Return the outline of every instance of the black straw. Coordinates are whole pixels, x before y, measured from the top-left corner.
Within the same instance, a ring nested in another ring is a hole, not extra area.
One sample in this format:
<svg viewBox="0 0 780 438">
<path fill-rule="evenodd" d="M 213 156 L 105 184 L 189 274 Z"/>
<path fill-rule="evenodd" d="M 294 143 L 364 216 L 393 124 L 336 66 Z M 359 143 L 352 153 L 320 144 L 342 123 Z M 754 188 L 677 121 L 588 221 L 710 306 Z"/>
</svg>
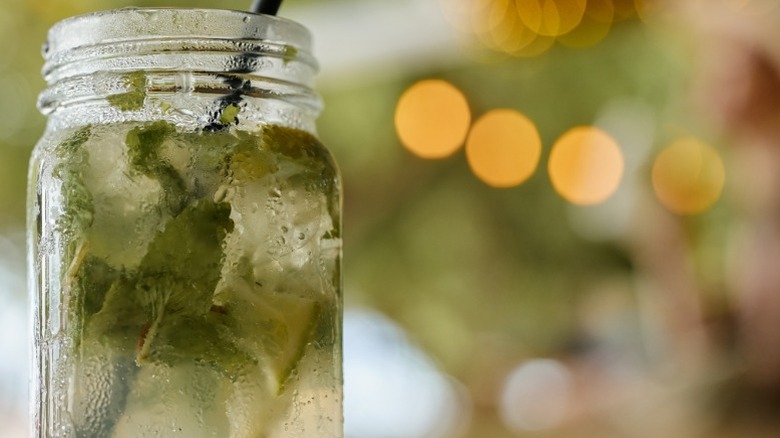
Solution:
<svg viewBox="0 0 780 438">
<path fill-rule="evenodd" d="M 233 123 L 238 123 L 238 117 L 226 124 L 221 119 L 223 113 L 227 107 L 239 105 L 247 91 L 251 90 L 251 80 L 238 76 L 251 73 L 255 68 L 254 64 L 259 55 L 252 53 L 242 53 L 233 58 L 233 66 L 224 73 L 216 75 L 229 87 L 231 91 L 217 100 L 219 107 L 213 114 L 209 123 L 203 128 L 207 131 L 213 132 L 225 130 Z M 282 0 L 255 0 L 250 11 L 254 13 L 270 15 L 276 15 L 281 4 Z"/>
<path fill-rule="evenodd" d="M 252 12 L 260 14 L 272 15 L 276 15 L 280 7 L 282 0 L 254 0 L 251 10 Z"/>
</svg>

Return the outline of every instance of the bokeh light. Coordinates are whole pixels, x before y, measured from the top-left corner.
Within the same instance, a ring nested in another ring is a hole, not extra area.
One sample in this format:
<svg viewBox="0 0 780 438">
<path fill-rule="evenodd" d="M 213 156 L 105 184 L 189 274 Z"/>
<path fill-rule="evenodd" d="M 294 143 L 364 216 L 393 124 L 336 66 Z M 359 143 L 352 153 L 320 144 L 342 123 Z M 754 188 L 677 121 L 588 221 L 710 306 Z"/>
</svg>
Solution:
<svg viewBox="0 0 780 438">
<path fill-rule="evenodd" d="M 612 0 L 611 3 L 613 4 L 615 15 L 614 14 L 615 21 L 625 20 L 636 16 L 636 11 L 635 7 L 634 0 Z"/>
<path fill-rule="evenodd" d="M 556 41 L 554 37 L 538 35 L 536 35 L 534 39 L 528 44 L 517 50 L 510 52 L 510 54 L 520 57 L 533 57 L 538 56 L 548 51 L 553 46 Z"/>
<path fill-rule="evenodd" d="M 474 174 L 488 185 L 499 188 L 513 187 L 522 183 L 533 174 L 538 165 L 541 153 L 541 140 L 535 124 L 524 115 L 511 109 L 497 109 L 489 112 L 476 121 L 468 137 L 466 147 L 467 160 Z"/>
<path fill-rule="evenodd" d="M 479 0 L 473 2 L 469 20 L 471 24 L 471 32 L 488 48 L 509 54 L 521 55 L 526 52 L 525 48 L 535 42 L 539 37 L 538 32 L 527 25 L 523 20 L 524 16 L 528 11 L 522 12 L 518 10 L 517 0 Z"/>
<path fill-rule="evenodd" d="M 463 143 L 467 134 L 471 119 L 468 103 L 464 95 L 454 85 L 442 80 L 425 80 L 415 84 L 403 93 L 396 107 L 395 118 L 396 130 L 401 141 L 406 148 L 420 157 L 433 159 L 446 157 L 458 150 Z"/>
<path fill-rule="evenodd" d="M 607 132 L 621 145 L 625 166 L 625 176 L 615 193 L 599 205 L 587 208 L 572 205 L 567 209 L 572 229 L 581 236 L 592 241 L 601 241 L 618 240 L 630 237 L 637 224 L 636 213 L 642 204 L 647 190 L 648 177 L 644 171 L 649 161 L 656 130 L 656 117 L 651 107 L 644 102 L 631 98 L 621 97 L 611 101 L 600 110 L 595 125 Z"/>
<path fill-rule="evenodd" d="M 506 1 L 505 9 L 503 9 L 503 14 L 500 21 L 498 21 L 496 27 L 491 29 L 492 38 L 489 44 L 493 46 L 497 49 L 506 53 L 513 54 L 523 53 L 524 49 L 533 43 L 538 39 L 538 34 L 523 21 L 522 16 L 517 9 L 514 1 Z"/>
<path fill-rule="evenodd" d="M 622 153 L 618 144 L 609 134 L 596 127 L 576 127 L 564 134 L 553 147 L 549 160 L 549 174 L 555 190 L 563 197 L 573 204 L 584 205 L 593 205 L 603 202 L 616 191 L 622 179 L 624 168 L 624 161 Z"/>
<path fill-rule="evenodd" d="M 661 151 L 655 160 L 652 170 L 652 183 L 657 197 L 663 205 L 673 212 L 686 215 L 701 213 L 709 208 L 720 198 L 725 182 L 725 169 L 720 156 L 714 148 L 695 138 L 687 137 L 674 142 Z"/>
<path fill-rule="evenodd" d="M 522 23 L 524 23 L 533 33 L 538 34 L 543 25 L 544 17 L 541 0 L 515 0 L 516 13 L 517 13 Z"/>
<path fill-rule="evenodd" d="M 563 35 L 573 30 L 581 22 L 585 12 L 587 0 L 539 0 L 542 16 L 541 24 L 537 31 L 540 35 L 549 36 L 558 36 Z"/>
<path fill-rule="evenodd" d="M 597 43 L 606 37 L 610 30 L 615 14 L 615 9 L 612 0 L 588 0 L 583 18 L 578 26 L 570 32 L 557 38 L 563 44 L 572 47 L 579 48 L 591 46 Z"/>
<path fill-rule="evenodd" d="M 524 57 L 538 56 L 544 53 L 558 41 L 567 46 L 578 48 L 592 46 L 607 36 L 614 22 L 636 17 L 641 13 L 643 19 L 649 18 L 659 7 L 658 0 L 439 0 L 444 16 L 457 30 L 474 36 L 487 48 L 515 56 Z"/>
<path fill-rule="evenodd" d="M 507 427 L 518 432 L 541 431 L 557 426 L 564 418 L 573 392 L 571 372 L 560 362 L 548 359 L 536 359 L 524 363 L 511 372 L 505 382 L 500 401 L 500 417 Z"/>
</svg>

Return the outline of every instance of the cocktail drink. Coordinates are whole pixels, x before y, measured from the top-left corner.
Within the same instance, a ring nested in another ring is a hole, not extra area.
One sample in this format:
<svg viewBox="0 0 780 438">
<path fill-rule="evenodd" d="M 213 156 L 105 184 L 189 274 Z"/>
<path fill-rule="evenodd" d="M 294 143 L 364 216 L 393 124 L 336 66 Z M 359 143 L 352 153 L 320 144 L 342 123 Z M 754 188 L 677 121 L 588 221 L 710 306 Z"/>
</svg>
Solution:
<svg viewBox="0 0 780 438">
<path fill-rule="evenodd" d="M 30 281 L 33 294 L 35 350 L 33 393 L 34 437 L 342 437 L 340 226 L 340 185 L 335 163 L 314 134 L 313 124 L 320 105 L 309 87 L 314 69 L 306 30 L 286 20 L 230 11 L 161 9 L 127 9 L 68 19 L 51 29 L 45 72 L 49 85 L 39 103 L 49 118 L 47 131 L 33 154 L 30 179 Z"/>
</svg>

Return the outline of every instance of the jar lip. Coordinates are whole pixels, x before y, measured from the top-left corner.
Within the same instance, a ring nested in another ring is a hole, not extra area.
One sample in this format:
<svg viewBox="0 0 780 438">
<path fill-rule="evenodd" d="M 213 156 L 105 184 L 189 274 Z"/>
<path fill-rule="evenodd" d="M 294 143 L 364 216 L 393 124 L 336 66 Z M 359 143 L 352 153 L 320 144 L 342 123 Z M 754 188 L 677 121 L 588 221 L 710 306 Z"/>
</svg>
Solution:
<svg viewBox="0 0 780 438">
<path fill-rule="evenodd" d="M 184 8 L 122 8 L 72 17 L 56 23 L 49 31 L 49 39 L 44 48 L 43 76 L 49 87 L 40 95 L 39 104 L 44 113 L 58 108 L 140 91 L 147 93 L 205 93 L 235 93 L 241 86 L 241 94 L 293 101 L 301 107 L 319 108 L 319 100 L 313 89 L 318 64 L 311 54 L 311 35 L 305 27 L 293 21 L 273 16 L 226 9 Z M 129 74 L 143 73 L 143 80 L 127 79 Z"/>
<path fill-rule="evenodd" d="M 43 54 L 46 61 L 50 61 L 68 51 L 111 43 L 131 43 L 150 39 L 171 38 L 258 40 L 294 47 L 302 55 L 311 56 L 311 34 L 303 25 L 288 19 L 243 11 L 224 9 L 163 7 L 147 8 L 128 7 L 119 9 L 101 11 L 67 18 L 54 24 L 48 32 L 48 40 L 43 49 Z"/>
</svg>

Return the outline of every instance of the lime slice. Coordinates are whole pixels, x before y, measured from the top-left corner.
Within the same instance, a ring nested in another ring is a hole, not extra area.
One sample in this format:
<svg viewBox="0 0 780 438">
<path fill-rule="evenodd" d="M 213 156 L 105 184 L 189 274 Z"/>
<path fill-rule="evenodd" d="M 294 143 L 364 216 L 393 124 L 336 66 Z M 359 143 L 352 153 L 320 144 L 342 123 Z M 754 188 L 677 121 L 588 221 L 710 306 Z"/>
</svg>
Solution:
<svg viewBox="0 0 780 438">
<path fill-rule="evenodd" d="M 303 357 L 319 318 L 321 310 L 320 302 L 305 298 L 277 294 L 264 298 L 269 308 L 273 309 L 277 315 L 277 320 L 280 324 L 280 330 L 272 332 L 278 336 L 270 342 L 279 347 L 278 351 L 267 356 L 267 369 L 270 381 L 278 394 L 284 391 L 285 385 Z"/>
<path fill-rule="evenodd" d="M 285 389 L 285 384 L 293 373 L 304 355 L 320 316 L 322 305 L 314 299 L 290 294 L 271 292 L 261 292 L 254 288 L 247 286 L 230 290 L 225 304 L 234 318 L 236 345 L 256 358 L 263 364 L 268 378 L 269 388 L 279 396 Z"/>
</svg>

